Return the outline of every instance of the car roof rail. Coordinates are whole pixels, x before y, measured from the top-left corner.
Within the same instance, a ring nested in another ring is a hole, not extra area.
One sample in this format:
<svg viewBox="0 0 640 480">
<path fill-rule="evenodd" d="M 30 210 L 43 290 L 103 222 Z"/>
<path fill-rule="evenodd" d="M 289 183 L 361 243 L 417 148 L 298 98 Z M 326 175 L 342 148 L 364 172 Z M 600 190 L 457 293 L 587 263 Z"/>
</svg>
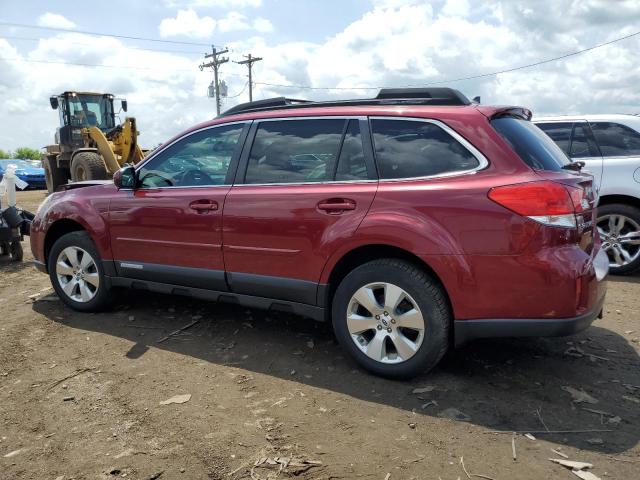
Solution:
<svg viewBox="0 0 640 480">
<path fill-rule="evenodd" d="M 274 97 L 276 98 L 271 98 L 239 104 L 225 111 L 222 115 L 226 116 L 227 115 L 236 114 L 259 110 L 265 110 L 280 107 L 310 103 L 314 103 L 308 100 L 296 99 L 282 97 Z"/>
<path fill-rule="evenodd" d="M 467 97 L 459 91 L 451 88 L 440 87 L 438 88 L 389 88 L 381 89 L 375 99 L 417 99 L 428 100 L 441 105 L 468 105 L 471 103 Z"/>
<path fill-rule="evenodd" d="M 222 117 L 235 114 L 295 108 L 351 106 L 396 105 L 420 105 L 443 106 L 462 106 L 471 104 L 468 98 L 456 89 L 443 88 L 407 88 L 381 89 L 375 98 L 325 101 L 315 101 L 278 97 L 239 104 L 227 110 L 220 115 Z"/>
</svg>

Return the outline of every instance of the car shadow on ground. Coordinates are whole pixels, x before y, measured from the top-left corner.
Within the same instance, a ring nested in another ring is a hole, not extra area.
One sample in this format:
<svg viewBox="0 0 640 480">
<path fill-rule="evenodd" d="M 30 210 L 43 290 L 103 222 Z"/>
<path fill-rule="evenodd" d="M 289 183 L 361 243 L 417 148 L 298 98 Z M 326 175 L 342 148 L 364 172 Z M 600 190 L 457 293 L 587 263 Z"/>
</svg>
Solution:
<svg viewBox="0 0 640 480">
<path fill-rule="evenodd" d="M 28 269 L 33 271 L 33 263 L 28 261 L 19 261 L 21 262 L 12 261 L 8 255 L 0 255 L 0 273 L 17 273 Z M 25 246 L 23 243 L 23 249 Z"/>
<path fill-rule="evenodd" d="M 640 398 L 640 359 L 627 339 L 596 324 L 578 335 L 564 338 L 508 339 L 477 341 L 449 353 L 434 371 L 408 381 L 390 381 L 364 372 L 343 352 L 335 340 L 329 326 L 287 314 L 251 310 L 232 305 L 203 302 L 191 299 L 137 292 L 124 292 L 113 311 L 92 315 L 73 312 L 59 302 L 36 301 L 33 308 L 53 321 L 75 328 L 121 337 L 134 343 L 133 348 L 123 354 L 134 361 L 152 348 L 160 348 L 216 364 L 232 366 L 336 392 L 362 400 L 434 417 L 451 408 L 459 410 L 470 423 L 501 432 L 530 431 L 610 430 L 605 432 L 571 433 L 533 433 L 541 438 L 583 449 L 610 453 L 626 451 L 636 445 L 640 436 L 640 414 L 637 403 L 623 397 Z M 573 402 L 571 394 L 562 387 L 570 387 L 588 393 L 597 403 Z M 203 316 L 196 324 L 160 343 L 160 339 L 193 321 L 193 316 Z M 603 444 L 595 444 L 594 438 L 604 439 Z M 413 393 L 416 388 L 423 388 L 423 393 Z"/>
</svg>

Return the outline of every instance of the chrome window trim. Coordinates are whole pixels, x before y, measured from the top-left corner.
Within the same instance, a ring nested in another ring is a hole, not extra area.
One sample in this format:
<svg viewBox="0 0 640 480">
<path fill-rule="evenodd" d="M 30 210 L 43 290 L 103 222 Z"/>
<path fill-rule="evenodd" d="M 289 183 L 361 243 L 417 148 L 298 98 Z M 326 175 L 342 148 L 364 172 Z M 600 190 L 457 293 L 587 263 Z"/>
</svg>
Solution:
<svg viewBox="0 0 640 480">
<path fill-rule="evenodd" d="M 298 185 L 302 186 L 313 185 L 324 185 L 362 183 L 378 183 L 379 179 L 362 179 L 360 180 L 345 180 L 341 181 L 333 180 L 328 180 L 316 182 L 290 182 L 268 183 L 234 183 L 232 187 L 277 186 L 285 186 Z M 362 115 L 335 115 L 319 116 L 315 115 L 313 116 L 302 116 L 280 117 L 276 117 L 264 119 L 257 119 L 253 121 L 257 123 L 257 128 L 260 128 L 260 123 L 265 122 L 281 121 L 300 120 L 317 120 L 321 119 L 336 120 L 363 120 L 367 121 L 367 117 Z"/>
<path fill-rule="evenodd" d="M 170 147 L 176 143 L 193 135 L 201 132 L 206 130 L 213 129 L 220 127 L 234 125 L 239 124 L 243 124 L 251 123 L 253 120 L 244 120 L 240 121 L 237 121 L 206 126 L 196 130 L 192 131 L 185 135 L 181 136 L 170 143 L 165 145 L 160 149 L 152 153 L 152 154 L 134 167 L 136 172 L 143 167 L 150 161 Z M 161 188 L 192 188 L 190 187 L 158 187 Z"/>
<path fill-rule="evenodd" d="M 467 170 L 444 173 L 440 174 L 415 177 L 391 178 L 383 178 L 379 177 L 379 182 L 419 181 L 423 180 L 445 178 L 474 174 L 488 167 L 490 163 L 486 157 L 474 146 L 461 135 L 444 123 L 438 120 L 416 117 L 390 116 L 371 116 L 368 120 L 386 120 L 409 121 L 421 122 L 433 124 L 442 129 L 466 148 L 479 162 L 479 166 Z M 375 158 L 375 142 L 373 138 L 373 131 L 371 137 Z"/>
</svg>

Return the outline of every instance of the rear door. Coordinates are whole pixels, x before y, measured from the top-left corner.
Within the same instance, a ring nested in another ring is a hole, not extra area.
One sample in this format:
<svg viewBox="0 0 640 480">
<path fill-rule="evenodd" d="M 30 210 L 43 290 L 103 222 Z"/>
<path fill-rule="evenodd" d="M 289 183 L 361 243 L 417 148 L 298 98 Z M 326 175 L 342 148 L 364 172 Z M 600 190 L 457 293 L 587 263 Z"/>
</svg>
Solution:
<svg viewBox="0 0 640 480">
<path fill-rule="evenodd" d="M 242 143 L 249 127 L 245 122 L 203 129 L 189 134 L 151 158 L 138 169 L 139 185 L 135 190 L 120 190 L 110 202 L 110 224 L 111 240 L 117 272 L 120 276 L 170 284 L 217 290 L 227 290 L 222 253 L 222 215 L 225 199 L 230 189 Z"/>
<path fill-rule="evenodd" d="M 230 287 L 233 292 L 313 304 L 317 302 L 317 288 L 322 269 L 332 252 L 352 235 L 368 211 L 377 189 L 377 182 L 369 145 L 366 119 L 337 117 L 276 119 L 255 122 L 241 160 L 236 181 L 225 202 L 223 226 L 224 259 Z"/>
<path fill-rule="evenodd" d="M 590 125 L 602 155 L 603 165 L 603 173 L 602 194 L 616 194 L 629 195 L 639 198 L 638 185 L 633 179 L 636 171 L 640 166 L 640 132 L 630 126 L 617 122 L 593 121 Z M 640 120 L 632 116 L 636 128 L 640 128 Z"/>
<path fill-rule="evenodd" d="M 572 161 L 581 161 L 585 163 L 584 171 L 594 175 L 594 187 L 597 193 L 599 191 L 602 183 L 603 169 L 603 160 L 588 122 L 585 120 L 576 120 L 578 121 L 563 122 L 536 123 L 565 153 Z"/>
</svg>

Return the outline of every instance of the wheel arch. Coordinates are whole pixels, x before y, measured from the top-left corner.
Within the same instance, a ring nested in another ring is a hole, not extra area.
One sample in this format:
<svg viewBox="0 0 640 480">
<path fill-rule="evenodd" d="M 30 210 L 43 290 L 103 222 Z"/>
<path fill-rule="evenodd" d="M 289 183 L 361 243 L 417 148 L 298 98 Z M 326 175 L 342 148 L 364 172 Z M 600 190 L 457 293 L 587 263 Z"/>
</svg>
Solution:
<svg viewBox="0 0 640 480">
<path fill-rule="evenodd" d="M 44 241 L 44 262 L 48 267 L 49 254 L 54 243 L 62 236 L 75 231 L 82 231 L 89 232 L 86 228 L 78 222 L 74 220 L 66 218 L 64 218 L 54 222 L 47 230 Z"/>
<path fill-rule="evenodd" d="M 397 246 L 386 244 L 374 244 L 361 245 L 353 248 L 345 253 L 331 266 L 329 271 L 323 272 L 326 286 L 323 290 L 319 291 L 319 304 L 323 305 L 327 312 L 331 312 L 331 306 L 334 293 L 341 280 L 351 271 L 358 266 L 373 260 L 384 258 L 394 258 L 406 261 L 427 272 L 441 287 L 445 295 L 449 310 L 453 312 L 450 294 L 440 275 L 436 272 L 434 268 L 417 255 L 403 248 Z"/>
<path fill-rule="evenodd" d="M 640 209 L 640 198 L 628 195 L 620 194 L 603 195 L 599 200 L 598 206 L 613 204 L 624 204 L 632 206 L 636 208 Z"/>
</svg>

